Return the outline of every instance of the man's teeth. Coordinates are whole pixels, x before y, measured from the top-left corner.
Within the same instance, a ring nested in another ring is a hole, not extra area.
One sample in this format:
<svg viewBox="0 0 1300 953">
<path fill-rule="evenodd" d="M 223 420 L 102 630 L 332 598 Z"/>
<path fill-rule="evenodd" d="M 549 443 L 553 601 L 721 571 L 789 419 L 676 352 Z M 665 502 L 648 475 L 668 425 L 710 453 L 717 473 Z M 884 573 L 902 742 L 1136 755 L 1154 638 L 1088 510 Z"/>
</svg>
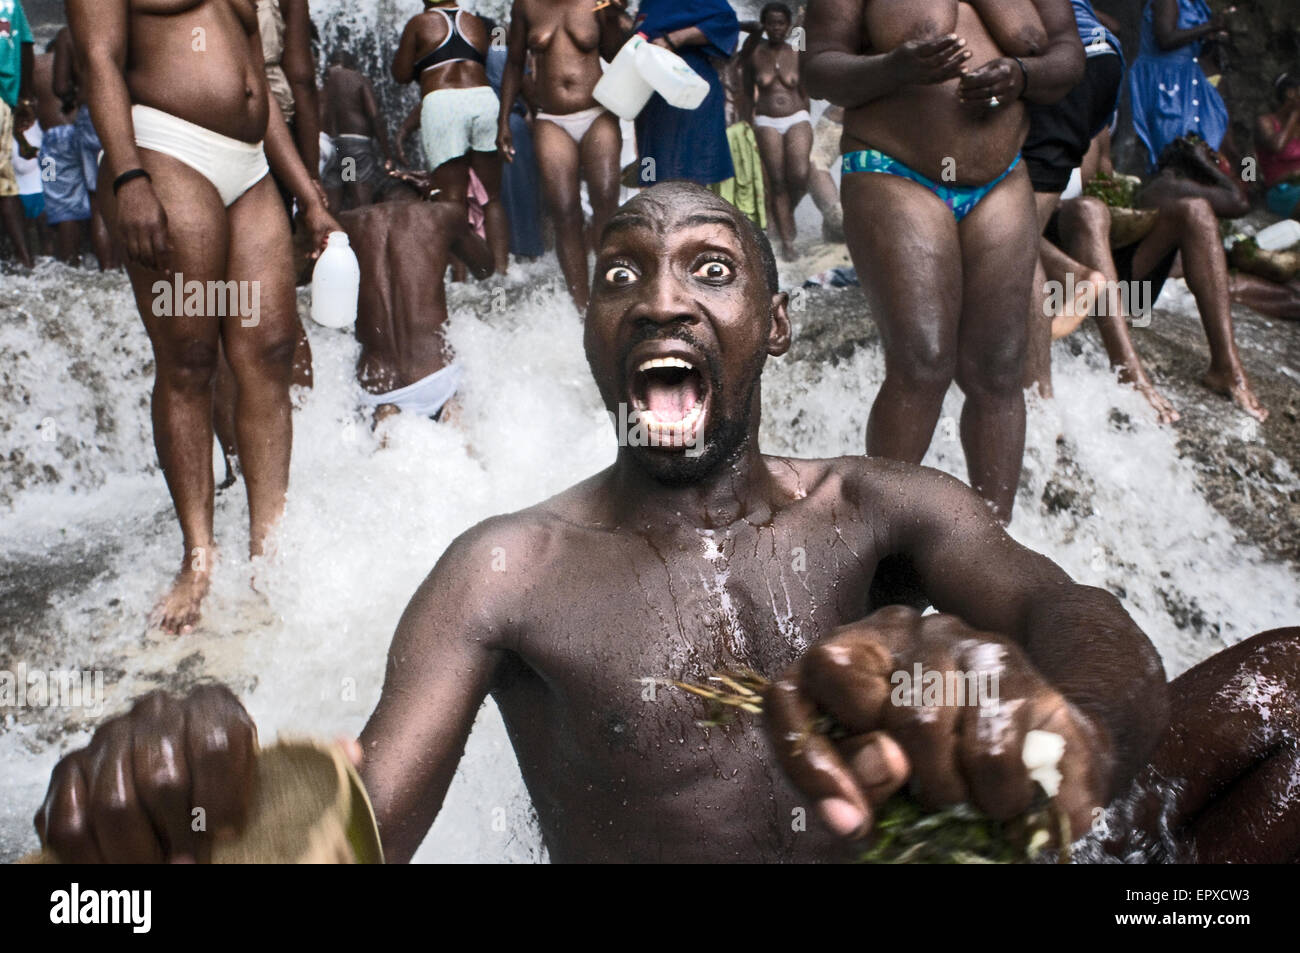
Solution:
<svg viewBox="0 0 1300 953">
<path fill-rule="evenodd" d="M 694 369 L 694 365 L 687 361 L 676 357 L 664 357 L 649 359 L 641 363 L 637 369 L 640 373 L 651 369 L 662 368 L 672 368 L 688 370 Z"/>
<path fill-rule="evenodd" d="M 647 408 L 638 409 L 637 413 L 646 426 L 662 434 L 670 435 L 675 434 L 686 434 L 692 432 L 703 411 L 703 402 L 697 402 L 683 418 L 673 421 L 661 421 L 655 413 Z"/>
</svg>

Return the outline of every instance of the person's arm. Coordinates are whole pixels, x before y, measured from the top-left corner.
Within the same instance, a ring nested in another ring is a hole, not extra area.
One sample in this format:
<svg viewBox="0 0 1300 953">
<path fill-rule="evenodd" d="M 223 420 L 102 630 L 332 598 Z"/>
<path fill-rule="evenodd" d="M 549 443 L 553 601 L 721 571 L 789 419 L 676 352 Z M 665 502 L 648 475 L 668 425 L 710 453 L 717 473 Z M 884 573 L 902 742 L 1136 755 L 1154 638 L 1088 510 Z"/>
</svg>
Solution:
<svg viewBox="0 0 1300 953">
<path fill-rule="evenodd" d="M 632 17 L 626 9 L 626 0 L 614 0 L 595 12 L 600 29 L 598 50 L 601 57 L 608 62 L 612 61 L 631 34 L 633 23 Z"/>
<path fill-rule="evenodd" d="M 1217 14 L 1204 24 L 1184 29 L 1178 29 L 1179 7 L 1177 0 L 1154 0 L 1153 26 L 1156 43 L 1163 52 L 1177 49 L 1224 30 L 1223 16 Z"/>
<path fill-rule="evenodd" d="M 312 178 L 318 178 L 320 145 L 319 136 L 320 130 L 316 83 L 310 44 L 310 17 L 307 0 L 280 0 L 285 23 L 285 45 L 281 65 L 291 88 L 295 109 L 295 122 L 294 135 L 299 155 Z"/>
<path fill-rule="evenodd" d="M 74 55 L 73 42 L 69 28 L 63 27 L 56 36 L 53 54 L 52 81 L 52 90 L 59 99 L 64 112 L 70 112 L 76 105 L 76 86 L 73 59 Z"/>
<path fill-rule="evenodd" d="M 1168 209 L 1181 198 L 1202 198 L 1208 202 L 1217 217 L 1224 219 L 1237 219 L 1249 214 L 1251 209 L 1249 200 L 1243 186 L 1233 178 L 1216 169 L 1216 184 L 1202 182 L 1185 175 L 1175 175 L 1165 172 L 1158 175 L 1141 188 L 1135 204 L 1140 208 Z"/>
<path fill-rule="evenodd" d="M 395 147 L 397 157 L 402 166 L 410 168 L 411 164 L 405 148 L 405 144 L 411 135 L 419 128 L 421 120 L 421 105 L 417 102 L 407 114 L 399 130 Z"/>
<path fill-rule="evenodd" d="M 1034 0 L 1034 5 L 1047 34 L 1047 45 L 1040 53 L 1018 57 L 1000 57 L 964 75 L 959 85 L 959 95 L 963 101 L 983 108 L 994 95 L 1002 104 L 1018 98 L 1032 104 L 1049 105 L 1062 99 L 1083 79 L 1086 59 L 1071 6 L 1068 0 Z"/>
<path fill-rule="evenodd" d="M 141 157 L 135 143 L 131 111 L 132 105 L 124 74 L 127 55 L 129 8 L 128 0 L 67 0 L 66 10 L 71 33 L 85 67 L 90 111 L 104 151 L 103 167 L 118 176 L 125 172 L 142 168 Z M 170 242 L 166 214 L 148 177 L 138 177 L 122 184 L 116 195 L 116 224 L 128 260 L 154 270 L 168 272 L 170 265 Z"/>
<path fill-rule="evenodd" d="M 506 631 L 499 608 L 520 583 L 516 576 L 493 571 L 493 547 L 510 546 L 506 518 L 496 518 L 476 527 L 452 543 L 411 600 L 400 621 L 390 647 L 384 685 L 378 705 L 360 736 L 364 757 L 361 773 L 376 813 L 387 860 L 405 862 L 414 854 L 440 809 L 475 718 L 502 657 L 501 643 Z"/>
<path fill-rule="evenodd" d="M 329 212 L 326 198 L 319 180 L 305 166 L 277 102 L 268 90 L 266 94 L 268 105 L 268 117 L 264 140 L 264 148 L 271 171 L 297 200 L 305 222 L 312 235 L 316 256 L 324 250 L 329 233 L 344 230 Z M 260 35 L 255 33 L 249 37 L 249 48 L 257 71 L 264 72 L 264 63 Z"/>
<path fill-rule="evenodd" d="M 767 730 L 779 757 L 797 784 L 816 799 L 820 813 L 842 834 L 860 834 L 871 824 L 871 811 L 910 776 L 924 802 L 936 805 L 969 800 L 994 817 L 1011 817 L 1027 808 L 1034 790 L 1019 756 L 1028 730 L 1050 730 L 1066 739 L 1059 799 L 1078 835 L 1091 822 L 1093 809 L 1111 800 L 1146 761 L 1168 719 L 1167 685 L 1158 653 L 1115 598 L 1104 590 L 1075 584 L 1057 565 L 1012 541 L 975 492 L 939 471 L 880 461 L 866 462 L 858 494 L 864 524 L 871 526 L 881 551 L 908 559 L 938 614 L 927 616 L 897 605 L 881 610 L 817 643 L 769 692 Z M 896 673 L 920 664 L 925 671 L 995 673 L 994 717 L 971 703 L 919 710 L 913 704 L 890 699 Z M 853 745 L 835 744 L 812 728 L 817 711 L 829 713 L 865 746 L 852 757 Z M 887 510 L 873 502 L 887 496 Z"/>
<path fill-rule="evenodd" d="M 391 65 L 391 72 L 395 81 L 400 84 L 405 84 L 417 79 L 414 68 L 416 43 L 416 21 L 413 17 L 407 24 L 403 31 L 398 48 Z"/>
<path fill-rule="evenodd" d="M 522 4 L 517 2 L 512 6 L 510 24 L 507 36 L 507 55 L 501 82 L 497 145 L 500 154 L 505 161 L 512 163 L 515 153 L 509 119 L 522 83 L 528 31 L 527 19 Z"/>
<path fill-rule="evenodd" d="M 387 126 L 379 106 L 371 83 L 368 79 L 363 77 L 361 91 L 364 109 L 374 136 L 378 141 L 387 164 L 391 164 L 393 154 L 388 134 Z"/>
<path fill-rule="evenodd" d="M 809 95 L 851 109 L 895 93 L 906 85 L 941 83 L 960 75 L 970 54 L 964 41 L 952 34 L 931 40 L 911 40 L 884 54 L 865 54 L 860 51 L 863 30 L 863 0 L 810 0 L 806 18 L 807 51 L 801 54 L 801 70 Z"/>
<path fill-rule="evenodd" d="M 1285 122 L 1280 122 L 1267 115 L 1259 117 L 1256 128 L 1256 140 L 1266 151 L 1274 153 L 1280 152 L 1295 135 L 1300 127 L 1300 109 L 1289 109 Z"/>
</svg>

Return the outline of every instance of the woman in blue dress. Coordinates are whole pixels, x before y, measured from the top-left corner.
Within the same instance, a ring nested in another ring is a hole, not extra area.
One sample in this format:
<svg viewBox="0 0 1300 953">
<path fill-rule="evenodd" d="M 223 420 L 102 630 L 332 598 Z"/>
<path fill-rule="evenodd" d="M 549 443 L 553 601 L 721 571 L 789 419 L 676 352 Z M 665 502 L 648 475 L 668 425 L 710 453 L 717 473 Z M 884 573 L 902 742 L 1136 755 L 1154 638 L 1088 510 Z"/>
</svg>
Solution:
<svg viewBox="0 0 1300 953">
<path fill-rule="evenodd" d="M 710 86 L 708 95 L 695 111 L 672 107 L 656 92 L 636 119 L 638 154 L 638 185 L 645 186 L 672 179 L 684 179 L 708 186 L 735 176 L 726 130 L 724 88 L 710 58 L 728 59 L 737 45 L 740 23 L 727 0 L 694 0 L 688 4 L 677 0 L 642 0 L 634 28 L 652 41 L 679 54 Z"/>
<path fill-rule="evenodd" d="M 1205 0 L 1150 0 L 1145 7 L 1141 28 L 1139 56 L 1130 73 L 1133 120 L 1137 134 L 1147 148 L 1150 168 L 1154 171 L 1159 155 L 1168 144 L 1183 136 L 1195 133 L 1218 151 L 1228 128 L 1228 113 L 1222 98 L 1206 77 L 1199 60 L 1205 40 L 1225 30 L 1222 16 L 1212 14 Z"/>
</svg>

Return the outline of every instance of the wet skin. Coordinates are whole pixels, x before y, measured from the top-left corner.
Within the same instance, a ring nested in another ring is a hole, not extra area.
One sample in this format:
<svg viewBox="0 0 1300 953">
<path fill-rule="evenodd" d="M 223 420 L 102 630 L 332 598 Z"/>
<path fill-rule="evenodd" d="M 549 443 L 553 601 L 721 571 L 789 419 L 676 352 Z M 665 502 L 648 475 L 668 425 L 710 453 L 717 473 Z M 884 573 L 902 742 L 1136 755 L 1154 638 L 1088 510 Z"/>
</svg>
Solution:
<svg viewBox="0 0 1300 953">
<path fill-rule="evenodd" d="M 408 860 L 437 814 L 481 702 L 490 692 L 501 709 L 554 860 L 804 860 L 841 858 L 853 847 L 830 833 L 860 834 L 880 800 L 907 780 L 927 804 L 968 797 L 991 814 L 1007 815 L 1025 806 L 1029 784 L 1016 758 L 1025 730 L 1042 726 L 1067 737 L 1062 798 L 1080 832 L 1092 821 L 1091 808 L 1121 793 L 1149 839 L 1160 825 L 1143 813 L 1153 778 L 1190 779 L 1171 819 L 1182 848 L 1295 855 L 1298 800 L 1282 794 L 1295 751 L 1284 730 L 1296 707 L 1297 630 L 1268 633 L 1208 661 L 1172 686 L 1175 735 L 1161 735 L 1170 712 L 1162 667 L 1150 644 L 1111 595 L 1072 583 L 1056 565 L 1012 542 L 969 489 L 938 472 L 884 459 L 795 460 L 762 456 L 757 447 L 761 368 L 790 344 L 784 297 L 766 285 L 753 237 L 734 209 L 699 187 L 667 183 L 644 193 L 617 213 L 603 241 L 584 345 L 605 406 L 646 401 L 652 410 L 690 391 L 703 401 L 701 453 L 623 445 L 612 467 L 530 510 L 487 520 L 453 542 L 411 601 L 394 637 L 381 701 L 362 735 L 364 773 L 390 860 Z M 204 856 L 208 842 L 189 832 L 190 804 L 206 805 L 210 831 L 238 822 L 246 808 L 256 732 L 246 712 L 226 690 L 206 687 L 185 700 L 151 695 L 58 765 L 36 823 L 43 841 L 68 860 Z M 931 669 L 997 670 L 1005 719 L 982 719 L 969 709 L 880 706 L 884 676 L 918 662 Z M 733 664 L 779 679 L 768 699 L 767 731 L 743 714 L 726 727 L 700 728 L 701 708 L 691 697 L 646 679 L 699 679 Z M 882 557 L 905 554 L 938 614 L 923 617 L 898 604 L 872 614 L 871 583 Z M 1230 835 L 1237 780 L 1254 792 L 1252 821 L 1284 839 L 1265 843 Z M 810 732 L 812 709 L 830 712 L 854 734 L 838 745 Z M 647 357 L 687 359 L 693 369 L 680 378 L 638 370 Z M 1274 720 L 1233 684 L 1266 687 Z M 828 821 L 796 831 L 797 807 Z M 1144 767 L 1158 742 L 1164 759 Z M 1149 787 L 1127 788 L 1140 770 Z"/>
<path fill-rule="evenodd" d="M 955 380 L 966 396 L 960 426 L 970 481 L 1003 521 L 1009 521 L 1019 478 L 1024 438 L 1023 371 L 1027 312 L 1037 251 L 1035 211 L 1027 173 L 1019 166 L 958 225 L 948 207 L 922 185 L 888 174 L 860 173 L 843 176 L 841 188 L 847 242 L 885 346 L 886 378 L 868 418 L 867 453 L 920 463 L 928 447 L 949 385 Z M 806 15 L 807 51 L 801 65 L 808 93 L 845 107 L 844 151 L 874 147 L 937 182 L 976 187 L 989 182 L 1009 168 L 1025 139 L 1028 120 L 1022 100 L 1038 103 L 1059 100 L 1082 76 L 1084 58 L 1071 9 L 1065 0 L 958 3 L 952 0 L 813 0 Z"/>
<path fill-rule="evenodd" d="M 509 112 L 521 88 L 526 54 L 531 53 L 534 61 L 533 94 L 538 110 L 560 116 L 599 106 L 591 94 L 602 75 L 599 50 L 603 27 L 589 0 L 516 0 L 512 7 L 507 44 L 508 58 L 502 81 L 498 147 L 506 161 L 513 161 L 514 150 L 509 125 Z M 587 307 L 590 285 L 587 262 L 589 236 L 598 236 L 618 204 L 621 140 L 618 117 L 604 111 L 577 142 L 558 124 L 539 118 L 532 128 L 544 195 L 555 223 L 557 255 L 569 292 L 580 311 Z M 586 181 L 593 214 L 589 232 L 585 227 L 579 188 Z"/>
<path fill-rule="evenodd" d="M 469 263 L 476 277 L 483 278 L 492 273 L 492 259 L 485 243 L 469 230 L 468 223 L 454 203 L 424 200 L 428 185 L 422 192 L 405 185 L 395 191 L 391 200 L 347 212 L 340 217 L 358 257 L 361 273 L 356 334 L 362 348 L 356 369 L 359 382 L 371 393 L 387 392 L 415 382 L 445 366 L 448 359 L 442 331 L 447 319 L 444 276 L 453 251 Z M 393 405 L 376 407 L 377 418 L 394 409 Z"/>
<path fill-rule="evenodd" d="M 797 235 L 793 213 L 807 190 L 809 171 L 809 155 L 813 135 L 811 122 L 797 124 L 783 133 L 773 128 L 756 126 L 755 135 L 767 176 L 778 233 L 781 239 L 783 256 L 788 260 L 794 257 L 793 241 Z M 771 11 L 763 22 L 768 42 L 745 44 L 750 51 L 747 61 L 747 83 L 756 88 L 755 115 L 783 118 L 810 107 L 800 79 L 798 52 L 785 43 L 792 24 L 783 12 Z"/>
<path fill-rule="evenodd" d="M 106 218 L 125 250 L 129 277 L 154 351 L 156 368 L 152 405 L 155 444 L 183 531 L 182 569 L 150 620 L 168 632 L 186 633 L 197 621 L 216 555 L 212 529 L 214 487 L 212 474 L 213 388 L 219 350 L 225 352 L 237 386 L 234 429 L 250 504 L 250 555 L 258 555 L 284 507 L 291 442 L 289 391 L 294 350 L 299 334 L 289 225 L 274 182 L 269 174 L 226 209 L 209 180 L 173 157 L 135 147 L 130 107 L 142 103 L 244 142 L 264 142 L 269 166 L 302 204 L 305 224 L 319 249 L 329 231 L 339 229 L 296 151 L 277 105 L 268 97 L 254 5 L 246 0 L 153 0 L 149 2 L 70 0 L 67 13 L 79 60 L 85 63 L 89 105 L 106 154 L 99 174 L 106 183 L 128 169 L 144 168 L 150 175 L 124 183 L 116 197 L 110 187 L 101 194 Z M 260 311 L 255 326 L 243 327 L 243 315 L 155 316 L 153 285 L 179 272 L 188 280 L 252 282 L 259 287 Z M 203 50 L 194 49 L 196 35 L 203 38 Z"/>
<path fill-rule="evenodd" d="M 438 89 L 464 89 L 490 86 L 484 66 L 472 61 L 444 63 L 416 74 L 415 62 L 439 46 L 447 38 L 448 28 L 444 15 L 431 8 L 411 18 L 405 27 L 391 67 L 393 78 L 399 83 L 418 82 L 421 98 Z M 469 173 L 472 169 L 487 191 L 488 201 L 484 209 L 487 240 L 492 249 L 496 271 L 505 273 L 509 263 L 509 233 L 505 210 L 500 200 L 501 180 L 501 157 L 495 152 L 470 151 L 466 154 L 449 160 L 433 170 L 435 186 L 441 190 L 442 200 L 463 204 L 468 215 Z M 466 11 L 456 18 L 465 39 L 478 51 L 486 51 L 489 40 L 486 26 L 482 20 Z M 437 5 L 449 9 L 455 5 L 445 1 Z"/>
</svg>

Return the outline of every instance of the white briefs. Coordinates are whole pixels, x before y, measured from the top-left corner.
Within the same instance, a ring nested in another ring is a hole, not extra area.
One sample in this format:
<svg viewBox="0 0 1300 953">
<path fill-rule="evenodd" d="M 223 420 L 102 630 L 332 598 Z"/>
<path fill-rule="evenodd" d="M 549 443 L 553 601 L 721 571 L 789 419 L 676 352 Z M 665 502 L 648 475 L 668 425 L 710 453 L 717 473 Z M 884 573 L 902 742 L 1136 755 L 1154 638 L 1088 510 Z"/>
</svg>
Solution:
<svg viewBox="0 0 1300 953">
<path fill-rule="evenodd" d="M 597 118 L 606 111 L 603 106 L 597 105 L 590 108 L 567 114 L 554 114 L 539 110 L 536 115 L 537 120 L 550 122 L 560 127 L 570 135 L 574 142 L 580 145 L 586 133 Z"/>
<path fill-rule="evenodd" d="M 154 108 L 138 104 L 131 107 L 136 146 L 171 156 L 199 172 L 216 188 L 224 204 L 227 208 L 268 174 L 269 169 L 262 142 L 250 143 L 237 140 Z"/>
<path fill-rule="evenodd" d="M 411 384 L 383 394 L 376 394 L 361 390 L 361 403 L 369 408 L 385 404 L 395 405 L 402 411 L 432 417 L 455 395 L 460 383 L 463 371 L 457 364 L 451 363 L 437 371 Z"/>
<path fill-rule="evenodd" d="M 810 113 L 805 109 L 784 117 L 774 117 L 755 114 L 754 119 L 754 126 L 762 128 L 772 128 L 783 134 L 796 125 L 803 122 L 811 123 Z"/>
</svg>

